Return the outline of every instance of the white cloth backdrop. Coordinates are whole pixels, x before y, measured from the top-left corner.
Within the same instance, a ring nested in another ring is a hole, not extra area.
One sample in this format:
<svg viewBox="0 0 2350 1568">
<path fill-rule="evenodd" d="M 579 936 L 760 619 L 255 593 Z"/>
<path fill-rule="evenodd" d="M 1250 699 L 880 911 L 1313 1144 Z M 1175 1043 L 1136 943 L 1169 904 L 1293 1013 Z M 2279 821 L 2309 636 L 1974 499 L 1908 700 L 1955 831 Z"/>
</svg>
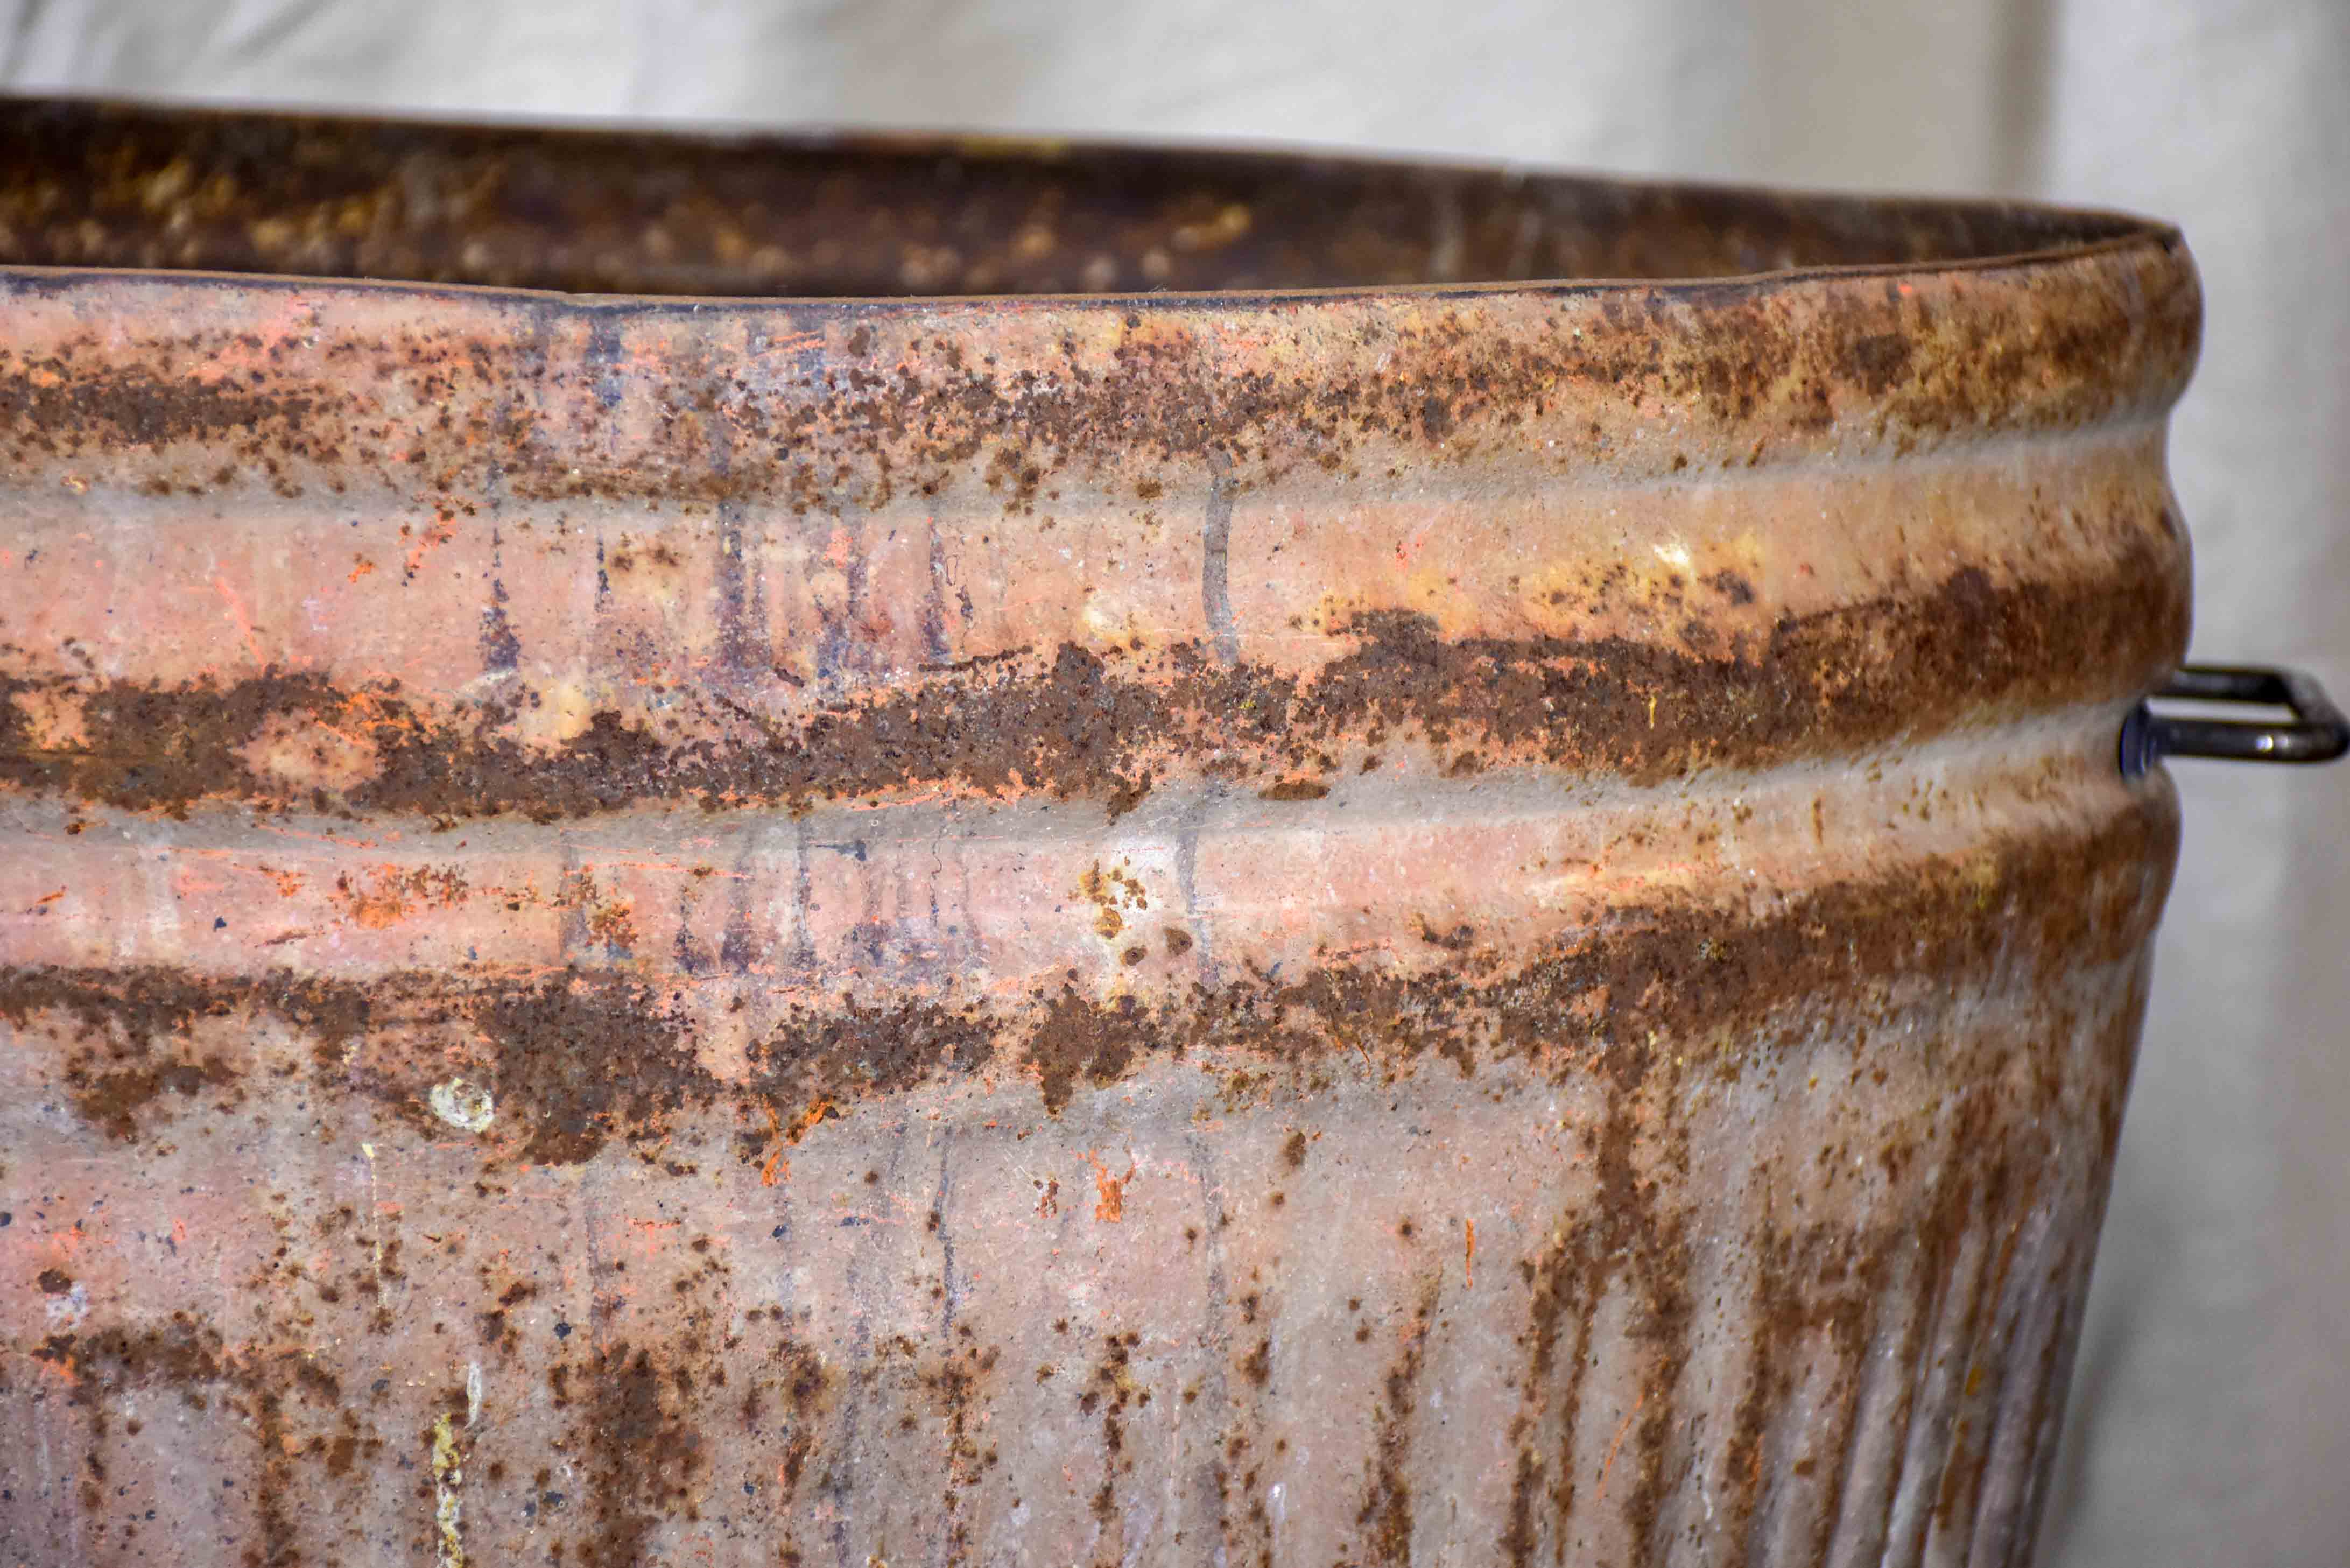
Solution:
<svg viewBox="0 0 2350 1568">
<path fill-rule="evenodd" d="M 2203 265 L 2210 309 L 2204 361 L 2177 423 L 2174 479 L 2199 544 L 2199 657 L 2303 663 L 2350 694 L 2350 3 L 2337 0 L 1509 0 L 1415 5 L 1376 0 L 0 0 L 0 82 L 5 86 L 456 111 L 943 126 L 1162 137 L 1249 137 L 1810 184 L 2022 193 L 2130 207 L 2179 221 Z M 2350 773 L 2290 774 L 2190 763 L 2179 769 L 2189 829 L 2075 1383 L 2073 1419 L 2043 1558 L 2064 1568 L 2201 1563 L 2340 1567 L 2350 1549 Z"/>
</svg>

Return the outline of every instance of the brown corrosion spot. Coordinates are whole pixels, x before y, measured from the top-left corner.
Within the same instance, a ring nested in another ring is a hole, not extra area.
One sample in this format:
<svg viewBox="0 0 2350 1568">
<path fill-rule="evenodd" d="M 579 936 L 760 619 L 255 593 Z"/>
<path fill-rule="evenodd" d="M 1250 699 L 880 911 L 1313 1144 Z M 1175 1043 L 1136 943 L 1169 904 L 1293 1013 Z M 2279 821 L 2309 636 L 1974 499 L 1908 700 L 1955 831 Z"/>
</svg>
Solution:
<svg viewBox="0 0 2350 1568">
<path fill-rule="evenodd" d="M 684 1420 L 681 1405 L 695 1386 L 686 1367 L 656 1363 L 652 1348 L 620 1341 L 594 1354 L 580 1369 L 592 1386 L 593 1424 L 586 1434 L 592 1486 L 588 1489 L 595 1535 L 582 1546 L 584 1559 L 598 1563 L 632 1563 L 643 1560 L 650 1535 L 663 1519 L 685 1513 L 707 1467 L 701 1434 Z"/>
<path fill-rule="evenodd" d="M 657 1137 L 669 1118 L 691 1097 L 707 1100 L 710 1082 L 655 991 L 629 981 L 566 974 L 528 988 L 484 997 L 473 1015 L 492 1046 L 494 1097 L 502 1116 L 522 1116 L 529 1129 L 520 1157 L 534 1163 L 570 1164 L 587 1160 L 612 1136 Z"/>
<path fill-rule="evenodd" d="M 93 1403 L 109 1393 L 158 1384 L 176 1388 L 187 1398 L 196 1389 L 224 1377 L 223 1340 L 217 1332 L 179 1313 L 163 1324 L 139 1329 L 114 1327 L 50 1336 L 32 1354 L 38 1359 L 70 1367 L 77 1377 L 73 1397 L 77 1403 Z"/>
<path fill-rule="evenodd" d="M 1097 863 L 1084 872 L 1079 884 L 1079 895 L 1096 907 L 1097 913 L 1093 926 L 1097 933 L 1107 940 L 1118 937 L 1126 926 L 1126 911 L 1137 911 L 1148 909 L 1148 897 L 1140 882 L 1121 866 L 1113 866 L 1106 869 Z"/>
<path fill-rule="evenodd" d="M 119 1139 L 133 1139 L 151 1106 L 166 1094 L 193 1100 L 213 1091 L 234 1104 L 242 1073 L 221 1054 L 194 1048 L 190 1034 L 200 1021 L 230 1018 L 251 1005 L 255 990 L 267 993 L 267 1008 L 310 1032 L 321 1053 L 335 1053 L 361 1029 L 366 1012 L 364 994 L 346 985 L 279 973 L 258 982 L 221 987 L 204 978 L 161 969 L 125 973 L 100 993 L 57 969 L 14 969 L 0 982 L 0 1013 L 21 1026 L 36 1012 L 56 1012 L 69 1020 L 79 1046 L 66 1062 L 65 1084 L 82 1118 Z"/>
<path fill-rule="evenodd" d="M 1066 986 L 1048 1002 L 1029 1043 L 1027 1060 L 1037 1070 L 1045 1106 L 1055 1115 L 1067 1105 L 1081 1076 L 1100 1086 L 1115 1083 L 1135 1060 L 1136 1026 L 1145 1016 L 1133 997 L 1119 998 L 1117 1012 L 1107 1012 Z"/>
</svg>

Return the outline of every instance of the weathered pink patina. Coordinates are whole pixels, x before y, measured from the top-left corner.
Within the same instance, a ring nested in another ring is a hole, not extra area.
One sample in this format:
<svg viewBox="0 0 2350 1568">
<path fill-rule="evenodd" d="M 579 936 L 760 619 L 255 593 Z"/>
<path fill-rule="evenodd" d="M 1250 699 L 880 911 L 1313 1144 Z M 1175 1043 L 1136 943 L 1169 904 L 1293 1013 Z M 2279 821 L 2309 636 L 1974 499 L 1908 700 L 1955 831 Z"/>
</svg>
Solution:
<svg viewBox="0 0 2350 1568">
<path fill-rule="evenodd" d="M 25 103 L 0 106 L 0 1548 L 13 1563 L 1999 1563 L 2030 1557 L 2176 839 L 2169 784 L 2116 766 L 2121 721 L 2185 646 L 2189 556 L 2162 468 L 2164 419 L 2195 358 L 2199 295 L 2177 234 L 2135 220 L 1988 204 L 1858 201 L 1228 154 L 491 130 Z"/>
</svg>

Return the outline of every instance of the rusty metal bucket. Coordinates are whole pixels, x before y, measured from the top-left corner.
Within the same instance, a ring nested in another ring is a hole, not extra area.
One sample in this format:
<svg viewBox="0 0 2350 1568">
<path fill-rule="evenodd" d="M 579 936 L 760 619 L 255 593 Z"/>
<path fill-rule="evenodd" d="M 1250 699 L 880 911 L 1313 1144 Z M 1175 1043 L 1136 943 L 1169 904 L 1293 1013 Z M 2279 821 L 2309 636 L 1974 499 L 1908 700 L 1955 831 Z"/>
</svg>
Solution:
<svg viewBox="0 0 2350 1568">
<path fill-rule="evenodd" d="M 1810 197 L 1323 160 L 937 141 L 723 140 L 402 125 L 17 101 L 0 123 L 0 1544 L 11 1562 L 743 1563 L 2000 1563 L 2031 1555 L 2177 832 L 2163 750 L 2338 753 L 2342 723 L 2315 689 L 2255 671 L 2186 677 L 2189 694 L 2293 702 L 2296 722 L 2255 729 L 2147 713 L 2186 646 L 2189 546 L 2165 483 L 2163 427 L 2197 351 L 2199 293 L 2178 234 L 2131 218 L 1984 203 Z"/>
</svg>

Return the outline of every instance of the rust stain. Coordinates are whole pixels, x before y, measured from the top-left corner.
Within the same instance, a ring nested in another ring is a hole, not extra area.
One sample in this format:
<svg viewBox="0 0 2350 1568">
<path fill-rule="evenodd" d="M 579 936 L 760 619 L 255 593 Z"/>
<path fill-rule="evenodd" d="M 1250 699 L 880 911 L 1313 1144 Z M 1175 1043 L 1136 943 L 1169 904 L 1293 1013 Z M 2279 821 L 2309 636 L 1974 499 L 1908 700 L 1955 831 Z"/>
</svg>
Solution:
<svg viewBox="0 0 2350 1568">
<path fill-rule="evenodd" d="M 1384 1377 L 1381 1397 L 1377 1407 L 1378 1436 L 1362 1502 L 1354 1521 L 1366 1534 L 1365 1560 L 1406 1568 L 1413 1561 L 1412 1542 L 1415 1521 L 1412 1493 L 1414 1423 L 1419 1399 L 1419 1386 L 1439 1293 L 1433 1284 L 1423 1291 L 1417 1311 L 1404 1333 L 1402 1349 Z"/>
<path fill-rule="evenodd" d="M 2010 967 L 2046 972 L 2120 959 L 2149 931 L 2165 885 L 2141 869 L 2168 864 L 2177 828 L 2167 802 L 2149 800 L 2085 833 L 2002 840 L 1994 849 L 1807 889 L 1767 911 L 1682 899 L 1618 909 L 1606 926 L 1514 955 L 1466 951 L 1423 976 L 1334 961 L 1293 979 L 1244 977 L 1155 1002 L 1131 992 L 1099 1003 L 1064 985 L 1012 1002 L 975 998 L 793 1006 L 746 1051 L 751 1075 L 738 1089 L 721 1083 L 701 1061 L 683 1014 L 659 985 L 625 973 L 400 971 L 368 980 L 21 965 L 0 968 L 0 1014 L 22 1029 L 44 1014 L 66 1020 L 80 1040 L 67 1077 L 85 1115 L 124 1139 L 178 1098 L 236 1090 L 238 1072 L 225 1057 L 190 1055 L 193 1028 L 202 1021 L 268 1015 L 310 1036 L 320 1069 L 339 1075 L 370 1036 L 409 1019 L 463 1019 L 483 1040 L 478 1080 L 529 1127 L 521 1157 L 534 1163 L 577 1163 L 615 1136 L 654 1147 L 681 1109 L 740 1095 L 747 1116 L 778 1106 L 784 1144 L 873 1098 L 1022 1063 L 1034 1071 L 1044 1109 L 1059 1114 L 1082 1085 L 1107 1089 L 1155 1062 L 1227 1054 L 1272 1061 L 1355 1054 L 1373 1074 L 1409 1069 L 1427 1055 L 1468 1070 L 1478 1061 L 1533 1060 L 1565 1072 L 1600 1040 L 1606 1063 L 1641 1062 L 1656 1033 L 1720 1028 L 1751 1043 L 1741 1062 L 1766 1053 L 1783 1014 L 1793 1023 L 1815 995 L 1919 977 L 1942 984 Z M 444 1057 L 408 1064 L 371 1044 L 351 1087 L 402 1102 L 447 1075 Z M 745 1139 L 744 1160 L 764 1168 L 773 1155 L 774 1131 Z M 1555 1028 L 1565 1016 L 1582 1020 L 1574 1038 Z"/>
<path fill-rule="evenodd" d="M 554 747 L 527 745 L 474 722 L 436 718 L 390 691 L 346 692 L 316 675 L 277 675 L 171 689 L 114 681 L 78 690 L 87 744 L 53 750 L 35 745 L 20 703 L 0 708 L 0 780 L 19 789 L 176 815 L 213 797 L 278 806 L 330 800 L 356 811 L 455 819 L 511 813 L 542 822 L 614 812 L 641 800 L 688 799 L 718 808 L 931 790 L 1129 801 L 1212 754 L 1222 775 L 1275 774 L 1303 760 L 1409 735 L 1484 763 L 1515 761 L 1653 784 L 1707 767 L 1767 767 L 1806 757 L 1831 756 L 2032 705 L 2115 700 L 2138 691 L 2184 639 L 2185 607 L 2159 558 L 2145 550 L 2126 555 L 2111 581 L 2002 586 L 1970 567 L 1929 592 L 1782 622 L 1712 659 L 1618 639 L 1440 639 L 1424 618 L 1400 611 L 1361 617 L 1348 628 L 1359 647 L 1307 680 L 1261 667 L 1220 668 L 1180 643 L 1148 679 L 1067 644 L 1040 670 L 1007 664 L 847 704 L 754 738 L 671 745 L 612 711 L 597 711 L 584 732 Z M 296 794 L 247 759 L 273 724 L 342 714 L 367 708 L 372 763 L 351 760 L 345 787 Z M 0 673 L 0 691 L 12 697 L 49 685 Z M 1274 784 L 1272 799 L 1312 799 L 1317 794 Z M 1650 719 L 1649 700 L 1664 690 L 1675 698 Z"/>
<path fill-rule="evenodd" d="M 406 870 L 384 864 L 360 873 L 357 881 L 348 872 L 338 877 L 336 896 L 356 923 L 369 929 L 383 929 L 421 912 L 454 908 L 463 902 L 470 892 L 463 874 L 455 868 L 435 869 L 421 867 Z M 276 879 L 281 893 L 289 896 L 301 886 L 299 877 Z"/>
<path fill-rule="evenodd" d="M 1148 898 L 1142 885 L 1120 865 L 1104 870 L 1097 862 L 1080 878 L 1079 892 L 1097 911 L 1092 929 L 1105 940 L 1117 938 L 1125 928 L 1127 912 L 1148 909 Z"/>
</svg>

